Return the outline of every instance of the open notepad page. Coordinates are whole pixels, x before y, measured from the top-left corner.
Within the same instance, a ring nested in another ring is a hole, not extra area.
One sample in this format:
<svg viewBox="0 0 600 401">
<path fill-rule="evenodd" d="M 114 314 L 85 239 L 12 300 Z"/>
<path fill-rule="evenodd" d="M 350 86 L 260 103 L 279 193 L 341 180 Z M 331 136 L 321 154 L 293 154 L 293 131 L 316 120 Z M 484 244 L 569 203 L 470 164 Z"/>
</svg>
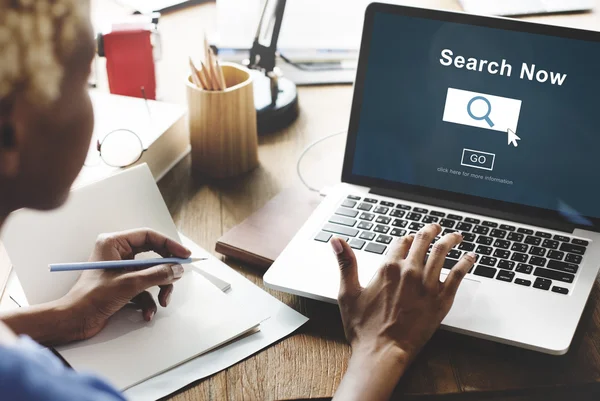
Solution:
<svg viewBox="0 0 600 401">
<path fill-rule="evenodd" d="M 66 204 L 58 210 L 47 212 L 20 210 L 10 216 L 4 229 L 2 239 L 29 303 L 34 304 L 56 300 L 67 293 L 79 276 L 78 272 L 49 273 L 48 264 L 87 261 L 99 234 L 144 227 L 148 227 L 180 242 L 178 232 L 148 167 L 144 164 L 73 191 Z M 107 377 L 121 389 L 127 388 L 243 334 L 270 316 L 252 315 L 248 304 L 231 305 L 228 297 L 194 271 L 202 265 L 198 263 L 198 267 L 186 266 L 188 272 L 176 284 L 169 308 L 159 308 L 152 322 L 143 322 L 139 311 L 126 309 L 110 320 L 108 327 L 97 337 L 62 349 L 66 360 L 77 370 L 87 369 Z M 195 254 L 194 257 L 205 257 L 207 254 Z"/>
<path fill-rule="evenodd" d="M 144 321 L 140 312 L 134 308 L 125 308 L 112 317 L 107 327 L 92 339 L 57 348 L 59 352 L 75 370 L 93 372 L 107 379 L 120 390 L 124 390 L 218 347 L 257 328 L 263 317 L 251 311 L 248 307 L 237 303 L 195 271 L 190 270 L 176 283 L 170 305 L 166 308 L 160 307 L 153 320 L 148 323 Z M 152 291 L 155 296 L 158 291 Z"/>
</svg>

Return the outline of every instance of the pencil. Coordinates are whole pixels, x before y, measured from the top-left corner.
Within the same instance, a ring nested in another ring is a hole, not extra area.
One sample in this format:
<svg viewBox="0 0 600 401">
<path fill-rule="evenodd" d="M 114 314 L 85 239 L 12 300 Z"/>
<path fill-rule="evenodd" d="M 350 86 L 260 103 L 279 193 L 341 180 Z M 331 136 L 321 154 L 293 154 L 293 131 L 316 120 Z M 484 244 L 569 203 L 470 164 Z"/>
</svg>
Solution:
<svg viewBox="0 0 600 401">
<path fill-rule="evenodd" d="M 199 78 L 199 75 L 197 70 L 190 56 L 189 59 L 189 63 L 191 71 L 191 77 L 194 84 L 198 87 L 202 89 L 206 89 Z"/>
<path fill-rule="evenodd" d="M 220 81 L 221 89 L 224 90 L 227 88 L 227 87 L 223 71 L 218 59 L 215 60 L 217 71 L 217 73 Z"/>
<path fill-rule="evenodd" d="M 213 84 L 210 74 L 210 72 L 206 66 L 202 61 L 201 64 L 202 70 L 201 68 L 200 73 L 206 81 L 208 90 L 212 90 L 211 91 L 216 89 Z"/>
<path fill-rule="evenodd" d="M 142 269 L 164 264 L 179 264 L 184 265 L 206 260 L 206 258 L 189 258 L 185 259 L 179 258 L 157 258 L 153 259 L 127 260 L 94 262 L 72 263 L 50 264 L 49 268 L 51 272 L 77 271 L 86 270 L 124 269 L 128 268 L 133 269 Z"/>
</svg>

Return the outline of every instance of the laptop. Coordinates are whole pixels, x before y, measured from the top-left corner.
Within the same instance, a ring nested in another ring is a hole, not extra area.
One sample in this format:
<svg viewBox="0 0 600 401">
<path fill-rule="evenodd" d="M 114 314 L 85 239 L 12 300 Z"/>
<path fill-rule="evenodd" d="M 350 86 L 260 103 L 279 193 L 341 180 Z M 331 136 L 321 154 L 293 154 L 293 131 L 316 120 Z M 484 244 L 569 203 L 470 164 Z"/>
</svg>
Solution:
<svg viewBox="0 0 600 401">
<path fill-rule="evenodd" d="M 374 3 L 367 8 L 342 172 L 342 182 L 333 188 L 263 278 L 270 288 L 335 304 L 339 287 L 339 270 L 328 240 L 337 235 L 352 245 L 358 258 L 360 284 L 367 285 L 383 261 L 393 238 L 416 232 L 427 223 L 439 223 L 447 232 L 461 231 L 465 241 L 449 253 L 440 278 L 442 282 L 463 252 L 476 251 L 479 260 L 461 284 L 454 305 L 441 326 L 453 331 L 555 355 L 566 354 L 600 267 L 600 170 L 597 165 L 600 140 L 598 125 L 600 82 L 600 33 L 489 17 Z"/>
</svg>

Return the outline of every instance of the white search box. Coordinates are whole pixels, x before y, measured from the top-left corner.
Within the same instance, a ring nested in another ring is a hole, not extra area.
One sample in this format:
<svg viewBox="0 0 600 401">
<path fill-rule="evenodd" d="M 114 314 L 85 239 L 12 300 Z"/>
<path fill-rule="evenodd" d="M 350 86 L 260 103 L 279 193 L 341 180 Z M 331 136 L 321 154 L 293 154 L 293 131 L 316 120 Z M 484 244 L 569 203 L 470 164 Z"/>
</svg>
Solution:
<svg viewBox="0 0 600 401">
<path fill-rule="evenodd" d="M 487 94 L 468 91 L 453 88 L 449 88 L 448 91 L 444 110 L 443 121 L 453 123 L 492 130 L 499 131 L 506 133 L 509 129 L 516 133 L 522 101 L 520 100 L 496 96 Z"/>
</svg>

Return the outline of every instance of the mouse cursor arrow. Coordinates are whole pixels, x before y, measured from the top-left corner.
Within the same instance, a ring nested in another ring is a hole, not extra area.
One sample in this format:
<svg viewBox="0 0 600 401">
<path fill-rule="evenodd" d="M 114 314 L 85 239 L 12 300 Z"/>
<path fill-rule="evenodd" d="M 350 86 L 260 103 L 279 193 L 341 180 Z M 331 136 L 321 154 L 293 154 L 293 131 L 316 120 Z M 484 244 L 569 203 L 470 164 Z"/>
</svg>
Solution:
<svg viewBox="0 0 600 401">
<path fill-rule="evenodd" d="M 518 147 L 518 142 L 516 142 L 522 139 L 518 136 L 517 136 L 515 132 L 510 129 L 508 129 L 508 145 L 514 145 L 514 147 Z"/>
</svg>

